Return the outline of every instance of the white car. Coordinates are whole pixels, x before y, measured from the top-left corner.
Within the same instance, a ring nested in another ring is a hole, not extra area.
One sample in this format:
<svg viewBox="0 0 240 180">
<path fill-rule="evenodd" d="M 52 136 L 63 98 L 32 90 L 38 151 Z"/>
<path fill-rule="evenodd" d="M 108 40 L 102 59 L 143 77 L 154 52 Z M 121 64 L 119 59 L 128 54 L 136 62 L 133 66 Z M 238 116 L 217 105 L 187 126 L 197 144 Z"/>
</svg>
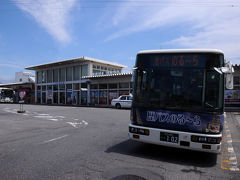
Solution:
<svg viewBox="0 0 240 180">
<path fill-rule="evenodd" d="M 111 104 L 112 106 L 118 108 L 116 109 L 125 108 L 131 108 L 132 104 L 132 96 L 130 95 L 123 95 L 117 98 L 118 99 L 113 99 L 111 102 Z"/>
</svg>

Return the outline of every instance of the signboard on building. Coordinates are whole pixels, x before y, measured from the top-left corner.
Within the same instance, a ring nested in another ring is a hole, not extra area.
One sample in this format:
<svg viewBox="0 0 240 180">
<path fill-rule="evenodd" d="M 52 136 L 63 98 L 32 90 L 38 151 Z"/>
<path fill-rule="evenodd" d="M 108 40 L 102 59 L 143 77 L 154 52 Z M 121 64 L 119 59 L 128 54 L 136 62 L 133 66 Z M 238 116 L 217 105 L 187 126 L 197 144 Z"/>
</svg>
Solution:
<svg viewBox="0 0 240 180">
<path fill-rule="evenodd" d="M 225 90 L 225 103 L 228 104 L 240 104 L 240 90 Z"/>
</svg>

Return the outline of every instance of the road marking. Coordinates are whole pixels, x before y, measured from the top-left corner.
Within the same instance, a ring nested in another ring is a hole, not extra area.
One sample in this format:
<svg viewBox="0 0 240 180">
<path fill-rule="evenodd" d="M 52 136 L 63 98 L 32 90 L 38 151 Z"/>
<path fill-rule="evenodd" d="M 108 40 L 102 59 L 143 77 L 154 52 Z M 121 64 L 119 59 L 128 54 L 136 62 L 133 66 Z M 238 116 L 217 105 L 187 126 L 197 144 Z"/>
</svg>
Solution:
<svg viewBox="0 0 240 180">
<path fill-rule="evenodd" d="M 231 136 L 231 132 L 228 127 L 226 120 L 225 122 L 225 129 L 224 133 L 227 134 L 222 137 L 227 140 L 222 141 L 225 142 L 226 147 L 222 150 L 221 155 L 221 168 L 225 170 L 235 171 L 239 171 L 239 168 L 237 166 L 237 158 L 235 153 L 234 150 L 232 143 L 233 141 Z"/>
<path fill-rule="evenodd" d="M 4 111 L 9 113 L 18 114 L 16 111 L 8 109 L 5 109 Z"/>
<path fill-rule="evenodd" d="M 34 117 L 39 118 L 50 119 L 54 117 L 52 116 L 35 116 Z"/>
<path fill-rule="evenodd" d="M 53 121 L 58 121 L 58 119 L 47 119 Z"/>
<path fill-rule="evenodd" d="M 43 144 L 48 143 L 54 141 L 59 140 L 68 136 L 70 135 L 65 135 L 60 137 L 59 137 L 45 141 L 41 144 Z"/>
<path fill-rule="evenodd" d="M 89 124 L 85 121 L 83 120 L 80 122 L 65 122 L 67 123 L 74 127 L 74 128 L 78 128 L 78 125 L 84 125 L 85 127 Z"/>
<path fill-rule="evenodd" d="M 67 123 L 74 127 L 75 128 L 77 128 L 77 125 L 80 123 L 70 122 L 65 122 Z"/>
<path fill-rule="evenodd" d="M 89 123 L 83 120 L 82 121 L 85 125 L 89 125 L 87 124 Z"/>
<path fill-rule="evenodd" d="M 63 116 L 55 116 L 61 118 L 66 118 Z"/>
<path fill-rule="evenodd" d="M 228 150 L 228 152 L 233 153 L 231 152 L 235 152 L 234 151 L 232 147 L 229 147 Z"/>
<path fill-rule="evenodd" d="M 229 169 L 232 171 L 239 171 L 239 168 L 236 166 L 234 166 Z"/>
</svg>

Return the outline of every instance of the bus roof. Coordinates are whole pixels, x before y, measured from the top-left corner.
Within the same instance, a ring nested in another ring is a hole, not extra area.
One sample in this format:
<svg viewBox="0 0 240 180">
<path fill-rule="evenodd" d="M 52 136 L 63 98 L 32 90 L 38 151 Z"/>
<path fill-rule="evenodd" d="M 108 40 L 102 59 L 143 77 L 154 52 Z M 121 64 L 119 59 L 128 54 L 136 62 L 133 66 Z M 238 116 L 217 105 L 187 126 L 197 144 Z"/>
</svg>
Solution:
<svg viewBox="0 0 240 180">
<path fill-rule="evenodd" d="M 216 49 L 161 49 L 159 50 L 144 50 L 137 53 L 140 54 L 153 54 L 157 53 L 155 54 L 162 53 L 209 53 L 220 54 L 224 54 L 223 51 Z"/>
</svg>

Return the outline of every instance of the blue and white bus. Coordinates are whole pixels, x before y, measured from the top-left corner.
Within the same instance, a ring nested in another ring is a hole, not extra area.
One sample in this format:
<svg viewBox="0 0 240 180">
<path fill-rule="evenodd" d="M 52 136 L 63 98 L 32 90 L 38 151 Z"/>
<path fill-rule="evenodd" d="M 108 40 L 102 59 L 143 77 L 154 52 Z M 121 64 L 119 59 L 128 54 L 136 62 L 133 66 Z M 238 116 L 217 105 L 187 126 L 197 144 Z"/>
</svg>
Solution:
<svg viewBox="0 0 240 180">
<path fill-rule="evenodd" d="M 140 51 L 137 55 L 136 63 L 133 75 L 133 99 L 131 113 L 131 122 L 129 126 L 129 137 L 134 140 L 162 145 L 202 151 L 218 153 L 221 149 L 222 132 L 224 121 L 224 98 L 225 76 L 230 74 L 230 82 L 233 69 L 230 63 L 225 63 L 223 51 L 212 49 L 186 49 L 184 50 L 158 50 Z"/>
</svg>

